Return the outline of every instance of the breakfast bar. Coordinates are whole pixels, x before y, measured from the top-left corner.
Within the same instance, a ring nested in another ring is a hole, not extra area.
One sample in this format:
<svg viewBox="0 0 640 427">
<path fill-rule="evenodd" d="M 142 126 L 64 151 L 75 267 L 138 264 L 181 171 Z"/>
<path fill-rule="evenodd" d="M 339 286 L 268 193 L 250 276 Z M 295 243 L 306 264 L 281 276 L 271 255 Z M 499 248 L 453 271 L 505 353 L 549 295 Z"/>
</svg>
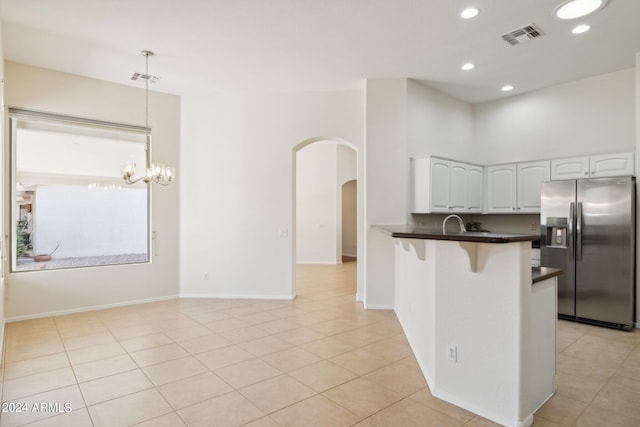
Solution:
<svg viewBox="0 0 640 427">
<path fill-rule="evenodd" d="M 538 239 L 538 235 L 506 233 L 462 232 L 436 231 L 410 225 L 377 225 L 372 227 L 393 239 L 395 250 L 395 310 L 433 395 L 505 426 L 526 427 L 532 424 L 534 412 L 553 394 L 556 369 L 556 276 L 562 272 L 556 269 L 531 269 L 531 241 Z"/>
</svg>

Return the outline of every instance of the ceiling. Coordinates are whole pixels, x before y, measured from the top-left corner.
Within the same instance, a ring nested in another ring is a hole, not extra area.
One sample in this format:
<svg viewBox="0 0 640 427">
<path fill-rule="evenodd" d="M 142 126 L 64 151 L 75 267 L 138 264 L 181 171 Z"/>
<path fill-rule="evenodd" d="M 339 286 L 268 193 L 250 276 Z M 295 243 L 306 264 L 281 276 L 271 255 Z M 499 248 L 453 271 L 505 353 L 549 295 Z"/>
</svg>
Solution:
<svg viewBox="0 0 640 427">
<path fill-rule="evenodd" d="M 561 21 L 552 17 L 552 11 L 562 0 L 183 0 L 0 0 L 5 59 L 32 65 L 124 84 L 144 85 L 130 80 L 132 73 L 144 71 L 144 59 L 139 52 L 146 49 L 157 53 L 150 60 L 150 74 L 161 77 L 152 90 L 178 94 L 224 91 L 306 91 L 362 89 L 366 78 L 409 77 L 471 103 L 484 102 L 553 85 L 635 66 L 635 53 L 640 51 L 640 0 L 610 0 L 606 7 L 592 16 L 574 21 Z M 511 47 L 499 35 L 534 22 L 545 36 Z M 482 11 L 475 19 L 464 20 L 459 17 L 461 10 L 471 4 Z M 571 35 L 571 28 L 582 21 L 591 24 L 591 31 L 581 35 Z M 477 65 L 473 71 L 461 71 L 460 66 L 469 60 Z M 502 93 L 499 88 L 508 82 L 516 88 L 508 94 Z"/>
</svg>

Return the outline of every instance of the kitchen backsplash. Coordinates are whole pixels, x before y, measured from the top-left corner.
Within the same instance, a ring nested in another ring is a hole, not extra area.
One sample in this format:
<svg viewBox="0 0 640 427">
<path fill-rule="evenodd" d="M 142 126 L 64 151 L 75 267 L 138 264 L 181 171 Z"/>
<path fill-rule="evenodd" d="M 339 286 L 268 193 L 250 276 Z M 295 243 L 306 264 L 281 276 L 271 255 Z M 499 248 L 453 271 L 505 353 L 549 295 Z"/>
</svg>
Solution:
<svg viewBox="0 0 640 427">
<path fill-rule="evenodd" d="M 540 218 L 539 214 L 519 214 L 515 215 L 505 214 L 464 214 L 460 215 L 466 224 L 474 222 L 479 225 L 479 229 L 487 230 L 492 232 L 538 234 L 540 233 Z M 442 222 L 447 215 L 445 214 L 411 214 L 410 223 L 427 227 L 431 229 L 438 229 L 442 227 Z"/>
</svg>

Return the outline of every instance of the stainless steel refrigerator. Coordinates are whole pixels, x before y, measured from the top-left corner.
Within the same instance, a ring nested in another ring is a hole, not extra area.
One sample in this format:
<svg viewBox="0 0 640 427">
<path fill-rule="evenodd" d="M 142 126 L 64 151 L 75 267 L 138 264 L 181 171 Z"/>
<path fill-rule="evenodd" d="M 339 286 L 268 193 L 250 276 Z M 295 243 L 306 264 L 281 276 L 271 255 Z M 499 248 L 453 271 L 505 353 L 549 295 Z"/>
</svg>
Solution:
<svg viewBox="0 0 640 427">
<path fill-rule="evenodd" d="M 635 178 L 629 177 L 557 181 L 542 183 L 541 208 L 541 265 L 546 267 L 563 268 L 564 274 L 558 277 L 558 317 L 628 330 L 632 329 L 635 315 Z"/>
</svg>

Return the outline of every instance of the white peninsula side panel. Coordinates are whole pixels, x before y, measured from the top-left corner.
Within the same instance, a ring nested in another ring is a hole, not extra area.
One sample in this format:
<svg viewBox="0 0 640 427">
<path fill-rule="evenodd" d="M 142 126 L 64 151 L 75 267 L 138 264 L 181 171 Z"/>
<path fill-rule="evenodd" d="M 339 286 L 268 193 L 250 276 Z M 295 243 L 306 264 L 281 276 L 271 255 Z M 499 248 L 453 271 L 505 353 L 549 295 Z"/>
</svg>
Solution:
<svg viewBox="0 0 640 427">
<path fill-rule="evenodd" d="M 532 414 L 554 393 L 555 356 L 555 277 L 532 293 L 530 256 L 531 246 L 529 241 L 502 244 L 395 238 L 395 310 L 433 395 L 506 426 L 527 427 L 533 422 Z"/>
</svg>

